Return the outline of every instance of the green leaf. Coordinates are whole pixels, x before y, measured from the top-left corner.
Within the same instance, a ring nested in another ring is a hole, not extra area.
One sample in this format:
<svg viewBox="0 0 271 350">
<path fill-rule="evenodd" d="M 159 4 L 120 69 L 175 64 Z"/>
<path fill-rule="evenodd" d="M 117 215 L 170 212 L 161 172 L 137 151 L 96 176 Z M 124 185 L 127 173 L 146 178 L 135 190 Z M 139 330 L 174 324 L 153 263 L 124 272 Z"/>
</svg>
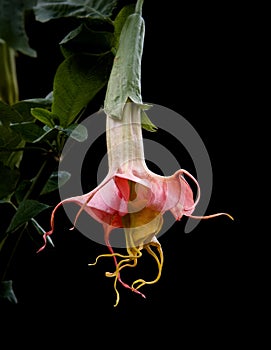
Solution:
<svg viewBox="0 0 271 350">
<path fill-rule="evenodd" d="M 53 128 L 51 128 L 46 125 L 44 125 L 43 129 L 44 133 L 41 136 L 31 142 L 34 144 L 45 140 L 51 140 L 51 141 L 56 139 L 57 135 L 59 132 L 59 128 L 60 127 L 56 126 Z"/>
<path fill-rule="evenodd" d="M 33 182 L 33 180 L 21 180 L 18 184 L 14 193 L 15 198 L 17 202 L 17 203 L 23 201 L 24 198 L 29 189 Z"/>
<path fill-rule="evenodd" d="M 79 142 L 84 142 L 88 137 L 88 131 L 86 127 L 84 125 L 80 124 L 73 124 L 68 127 L 68 128 L 62 130 L 68 135 L 68 136 Z"/>
<path fill-rule="evenodd" d="M 47 98 L 40 98 L 24 100 L 20 101 L 15 104 L 12 105 L 12 108 L 20 114 L 22 119 L 21 121 L 33 121 L 34 119 L 32 114 L 31 113 L 31 109 L 37 107 L 38 107 L 50 110 L 52 103 L 52 98 L 49 98 L 45 97 Z M 16 121 L 19 122 L 19 121 L 20 120 Z"/>
<path fill-rule="evenodd" d="M 14 206 L 9 200 L 10 199 L 1 200 L 0 198 L 0 207 L 1 217 L 5 219 L 6 220 L 2 220 L 0 226 L 0 253 L 1 255 L 1 251 L 8 237 L 8 235 L 6 232 L 6 230 L 8 226 L 10 221 L 16 212 L 16 208 Z"/>
<path fill-rule="evenodd" d="M 27 142 L 32 142 L 41 137 L 44 136 L 45 133 L 41 127 L 39 126 L 34 122 L 25 122 L 21 123 L 12 124 L 11 127 L 11 129 L 12 129 L 21 135 L 22 139 L 26 141 Z"/>
<path fill-rule="evenodd" d="M 79 27 L 72 31 L 60 42 L 61 48 L 63 54 L 66 58 L 71 55 L 75 53 L 84 53 L 97 54 L 106 52 L 111 50 L 113 39 L 113 33 L 106 31 L 95 31 L 88 28 L 85 24 L 81 24 Z"/>
<path fill-rule="evenodd" d="M 2 161 L 4 165 L 8 166 L 12 169 L 15 167 L 19 167 L 20 162 L 22 158 L 22 151 L 13 151 L 19 148 L 24 147 L 25 142 L 22 140 L 21 136 L 9 127 L 0 124 L 0 161 Z"/>
<path fill-rule="evenodd" d="M 11 169 L 3 164 L 4 163 L 0 162 L 0 199 L 4 199 L 11 195 L 15 189 L 19 179 L 20 175 L 20 173 L 18 169 Z"/>
<path fill-rule="evenodd" d="M 33 218 L 49 207 L 49 206 L 45 204 L 35 200 L 23 200 L 19 205 L 16 213 L 13 217 L 7 230 L 7 232 L 12 232 L 19 228 L 22 225 L 26 223 Z"/>
<path fill-rule="evenodd" d="M 24 25 L 24 18 L 25 10 L 29 5 L 29 1 L 26 7 L 26 1 L 12 0 L 0 0 L 0 39 L 4 40 L 7 44 L 7 45 L 15 50 L 32 57 L 36 57 L 37 55 L 36 51 L 29 47 L 28 39 Z"/>
<path fill-rule="evenodd" d="M 59 125 L 65 128 L 72 124 L 78 115 L 107 83 L 112 65 L 113 57 L 112 52 L 101 55 L 77 54 L 69 57 L 60 64 L 57 70 L 54 80 L 54 99 L 52 107 L 53 114 L 57 115 L 59 119 Z"/>
<path fill-rule="evenodd" d="M 115 7 L 117 3 L 117 0 L 110 0 L 112 1 L 104 0 L 57 0 L 38 0 L 34 10 L 37 21 L 44 22 L 54 19 L 66 17 L 84 18 L 103 19 L 109 18 L 112 14 L 112 12 Z"/>
<path fill-rule="evenodd" d="M 17 304 L 18 302 L 18 301 L 14 292 L 13 287 L 12 280 L 8 280 L 4 281 L 0 281 L 0 300 L 1 304 L 4 303 L 8 303 Z"/>
<path fill-rule="evenodd" d="M 0 102 L 0 122 L 5 125 L 9 125 L 10 123 L 17 122 L 21 122 L 23 119 L 21 115 L 14 108 L 7 104 L 1 101 Z"/>
<path fill-rule="evenodd" d="M 69 172 L 65 171 L 58 171 L 52 173 L 48 181 L 45 186 L 41 192 L 41 195 L 46 194 L 60 188 L 61 187 L 70 179 L 71 175 Z"/>
<path fill-rule="evenodd" d="M 56 115 L 55 115 L 50 111 L 46 109 L 38 107 L 36 107 L 31 109 L 31 113 L 36 119 L 40 121 L 44 124 L 48 126 L 53 128 L 55 124 L 55 120 L 58 119 Z"/>
</svg>

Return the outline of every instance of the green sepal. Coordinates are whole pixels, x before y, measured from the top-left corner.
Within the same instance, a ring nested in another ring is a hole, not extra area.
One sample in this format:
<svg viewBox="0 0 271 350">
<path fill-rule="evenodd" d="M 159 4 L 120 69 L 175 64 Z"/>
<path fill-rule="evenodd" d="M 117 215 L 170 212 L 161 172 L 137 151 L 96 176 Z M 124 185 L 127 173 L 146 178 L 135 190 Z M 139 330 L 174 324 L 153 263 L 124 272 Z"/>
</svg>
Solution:
<svg viewBox="0 0 271 350">
<path fill-rule="evenodd" d="M 109 116 L 121 120 L 124 106 L 129 100 L 139 105 L 142 109 L 146 109 L 150 107 L 148 104 L 143 104 L 141 94 L 141 62 L 143 50 L 143 46 L 145 31 L 145 23 L 143 18 L 140 13 L 136 12 L 128 16 L 123 26 L 120 37 L 119 43 L 108 83 L 104 104 L 104 111 Z"/>
<path fill-rule="evenodd" d="M 144 110 L 142 110 L 141 113 L 141 122 L 142 128 L 148 131 L 152 132 L 156 132 L 158 128 L 158 127 L 153 124 L 149 118 Z"/>
<path fill-rule="evenodd" d="M 134 4 L 130 4 L 123 7 L 122 8 L 117 15 L 114 21 L 114 45 L 115 52 L 117 51 L 119 44 L 120 37 L 122 29 L 128 16 L 134 13 L 135 11 L 135 6 Z"/>
</svg>

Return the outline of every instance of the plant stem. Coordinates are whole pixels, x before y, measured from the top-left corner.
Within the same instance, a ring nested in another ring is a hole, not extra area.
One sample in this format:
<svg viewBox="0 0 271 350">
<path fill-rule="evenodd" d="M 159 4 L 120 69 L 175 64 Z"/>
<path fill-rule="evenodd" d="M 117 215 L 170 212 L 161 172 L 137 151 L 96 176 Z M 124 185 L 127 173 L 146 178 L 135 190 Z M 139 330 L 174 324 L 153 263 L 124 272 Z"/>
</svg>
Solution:
<svg viewBox="0 0 271 350">
<path fill-rule="evenodd" d="M 9 256 L 7 263 L 5 265 L 4 271 L 3 271 L 1 280 L 4 281 L 6 278 L 7 273 L 11 264 L 12 260 L 14 256 L 20 241 L 22 237 L 23 233 L 26 226 L 24 226 L 24 228 L 22 228 L 16 241 Z"/>
<path fill-rule="evenodd" d="M 138 0 L 136 4 L 135 11 L 137 13 L 142 14 L 142 8 L 144 0 Z"/>
<path fill-rule="evenodd" d="M 54 156 L 53 154 L 50 154 L 46 160 L 44 162 L 38 172 L 30 188 L 24 197 L 24 200 L 29 199 L 34 199 L 38 198 L 39 195 L 50 176 L 55 169 L 56 166 L 58 162 Z M 8 270 L 16 251 L 20 241 L 23 235 L 23 233 L 26 227 L 26 224 L 21 230 L 17 238 L 5 265 L 5 267 L 3 267 L 3 271 L 1 280 L 5 279 L 8 272 Z"/>
<path fill-rule="evenodd" d="M 10 105 L 12 105 L 17 102 L 18 102 L 19 98 L 18 84 L 17 79 L 16 66 L 15 57 L 16 53 L 14 49 L 10 48 L 6 43 L 6 42 L 0 39 L 0 78 L 1 76 L 0 83 L 0 100 Z"/>
<path fill-rule="evenodd" d="M 48 180 L 50 176 L 55 169 L 56 166 L 58 162 L 55 158 L 53 154 L 50 154 L 46 160 L 45 160 L 37 174 L 32 183 L 28 191 L 24 197 L 24 200 L 37 198 Z"/>
</svg>

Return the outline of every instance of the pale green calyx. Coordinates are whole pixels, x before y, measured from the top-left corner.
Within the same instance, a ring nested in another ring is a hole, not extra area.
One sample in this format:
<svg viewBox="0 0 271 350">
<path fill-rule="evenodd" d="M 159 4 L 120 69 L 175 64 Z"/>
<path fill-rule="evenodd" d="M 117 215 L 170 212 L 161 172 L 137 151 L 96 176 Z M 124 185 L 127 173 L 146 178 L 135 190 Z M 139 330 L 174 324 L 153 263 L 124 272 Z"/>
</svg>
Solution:
<svg viewBox="0 0 271 350">
<path fill-rule="evenodd" d="M 104 104 L 104 110 L 107 115 L 113 118 L 122 119 L 123 108 L 129 100 L 137 104 L 144 109 L 150 108 L 151 106 L 142 102 L 141 91 L 141 63 L 145 30 L 145 25 L 143 17 L 141 15 L 141 7 L 140 11 L 136 5 L 136 11 L 127 17 L 122 29 L 119 42 L 119 46 L 117 50 L 107 88 Z"/>
</svg>

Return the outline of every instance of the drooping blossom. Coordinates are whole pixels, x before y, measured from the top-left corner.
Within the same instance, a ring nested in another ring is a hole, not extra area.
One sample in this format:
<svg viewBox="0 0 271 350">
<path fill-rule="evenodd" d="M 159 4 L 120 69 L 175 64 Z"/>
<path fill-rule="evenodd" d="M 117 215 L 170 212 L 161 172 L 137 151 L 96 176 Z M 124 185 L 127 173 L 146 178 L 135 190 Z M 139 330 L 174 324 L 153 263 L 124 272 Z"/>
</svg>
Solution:
<svg viewBox="0 0 271 350">
<path fill-rule="evenodd" d="M 101 223 L 104 231 L 104 240 L 109 252 L 98 256 L 93 265 L 102 257 L 112 257 L 116 269 L 112 272 L 106 272 L 106 277 L 113 277 L 116 296 L 115 307 L 119 302 L 118 284 L 135 292 L 145 297 L 138 289 L 147 284 L 154 284 L 160 279 L 164 260 L 162 248 L 157 237 L 163 225 L 163 215 L 169 210 L 177 221 L 184 216 L 202 219 L 223 215 L 231 216 L 225 213 L 221 213 L 200 217 L 193 216 L 192 214 L 200 198 L 200 187 L 197 181 L 190 173 L 183 169 L 178 170 L 172 176 L 160 176 L 149 170 L 145 162 L 142 132 L 143 118 L 150 130 L 154 126 L 143 111 L 151 106 L 143 104 L 141 94 L 141 61 L 145 28 L 143 19 L 141 15 L 143 0 L 138 0 L 135 8 L 135 12 L 127 17 L 122 29 L 116 54 L 110 76 L 105 97 L 104 110 L 106 117 L 107 154 L 108 158 L 108 173 L 104 180 L 94 189 L 90 192 L 80 196 L 75 196 L 61 201 L 54 209 L 51 216 L 51 230 L 44 235 L 44 244 L 40 249 L 45 248 L 46 238 L 54 232 L 54 223 L 56 210 L 66 203 L 72 202 L 80 207 L 73 223 L 74 227 L 82 212 L 86 212 L 93 219 Z M 121 279 L 121 271 L 125 268 L 136 267 L 144 249 L 156 260 L 158 268 L 157 275 L 150 281 L 140 278 L 136 280 L 130 285 Z M 115 252 L 110 242 L 112 231 L 117 228 L 123 228 L 126 245 L 126 254 Z M 197 190 L 196 199 L 188 182 L 188 178 L 196 184 Z"/>
<path fill-rule="evenodd" d="M 106 116 L 107 125 L 106 129 L 108 160 L 108 173 L 104 180 L 92 191 L 83 195 L 68 198 L 60 202 L 52 212 L 51 221 L 51 230 L 43 236 L 46 244 L 46 237 L 54 232 L 54 225 L 55 211 L 62 205 L 71 201 L 80 207 L 74 221 L 74 226 L 83 210 L 102 225 L 104 230 L 104 241 L 110 253 L 99 255 L 94 263 L 95 265 L 100 257 L 110 257 L 114 260 L 115 271 L 106 273 L 106 277 L 114 277 L 114 287 L 116 294 L 116 306 L 119 301 L 119 295 L 117 283 L 145 297 L 139 290 L 144 284 L 152 284 L 158 281 L 161 275 L 164 260 L 162 248 L 157 238 L 163 224 L 163 215 L 169 210 L 177 221 L 184 216 L 202 219 L 223 215 L 231 216 L 225 213 L 220 213 L 201 217 L 193 216 L 192 214 L 200 198 L 200 186 L 194 177 L 184 169 L 180 169 L 170 176 L 164 176 L 158 175 L 149 170 L 145 163 L 141 121 L 141 106 L 132 102 L 127 102 L 124 107 L 122 121 Z M 136 267 L 144 249 L 157 261 L 158 272 L 155 278 L 150 281 L 139 278 L 130 285 L 121 280 L 121 272 L 125 267 Z M 115 228 L 123 228 L 125 237 L 127 254 L 116 253 L 110 243 L 110 235 Z M 194 195 L 186 178 L 190 178 L 197 186 L 197 199 Z"/>
</svg>

